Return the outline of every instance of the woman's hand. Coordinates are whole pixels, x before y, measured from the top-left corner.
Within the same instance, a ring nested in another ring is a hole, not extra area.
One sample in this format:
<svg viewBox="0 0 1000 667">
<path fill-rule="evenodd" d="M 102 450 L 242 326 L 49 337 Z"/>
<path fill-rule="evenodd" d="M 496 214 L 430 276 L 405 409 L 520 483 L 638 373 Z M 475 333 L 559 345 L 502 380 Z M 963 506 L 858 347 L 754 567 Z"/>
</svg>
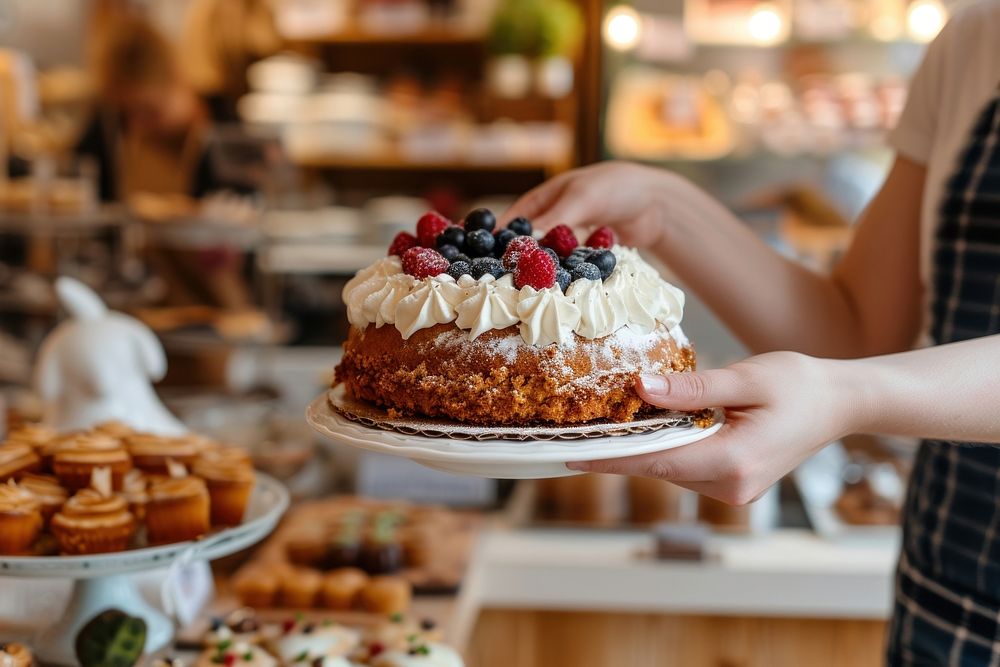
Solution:
<svg viewBox="0 0 1000 667">
<path fill-rule="evenodd" d="M 726 407 L 726 422 L 716 434 L 697 443 L 662 452 L 633 457 L 567 464 L 571 469 L 592 472 L 636 475 L 663 479 L 730 504 L 744 504 L 754 500 L 805 459 L 829 443 L 853 431 L 860 424 L 869 403 L 840 363 L 789 352 L 778 352 L 753 357 L 724 369 L 642 377 L 637 386 L 640 395 L 649 403 L 670 409 L 693 410 L 718 406 Z"/>
<path fill-rule="evenodd" d="M 535 229 L 544 231 L 558 224 L 563 224 L 575 228 L 606 226 L 613 228 L 625 244 L 640 247 L 650 247 L 659 242 L 663 233 L 664 203 L 669 200 L 671 189 L 679 187 L 684 183 L 681 179 L 665 171 L 626 162 L 603 162 L 561 174 L 523 195 L 501 218 L 501 224 L 505 225 L 515 217 L 525 217 L 531 220 Z"/>
</svg>

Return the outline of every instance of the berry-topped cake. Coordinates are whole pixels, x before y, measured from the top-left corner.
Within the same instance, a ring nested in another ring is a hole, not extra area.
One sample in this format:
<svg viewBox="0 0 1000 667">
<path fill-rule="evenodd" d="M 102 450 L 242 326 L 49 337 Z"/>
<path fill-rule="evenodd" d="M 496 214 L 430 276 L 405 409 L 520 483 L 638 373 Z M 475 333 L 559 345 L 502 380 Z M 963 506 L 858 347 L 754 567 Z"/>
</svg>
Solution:
<svg viewBox="0 0 1000 667">
<path fill-rule="evenodd" d="M 390 246 L 388 256 L 359 272 L 343 289 L 351 327 L 335 382 L 344 384 L 348 396 L 381 406 L 394 416 L 417 415 L 480 425 L 576 424 L 598 420 L 630 421 L 651 410 L 634 389 L 638 375 L 693 371 L 696 357 L 680 328 L 685 294 L 665 281 L 634 250 L 620 246 L 609 228 L 596 229 L 581 246 L 570 228 L 558 225 L 536 241 L 529 221 L 519 217 L 500 230 L 491 211 L 476 208 L 459 225 L 432 211 L 418 221 L 415 235 L 400 233 Z"/>
</svg>

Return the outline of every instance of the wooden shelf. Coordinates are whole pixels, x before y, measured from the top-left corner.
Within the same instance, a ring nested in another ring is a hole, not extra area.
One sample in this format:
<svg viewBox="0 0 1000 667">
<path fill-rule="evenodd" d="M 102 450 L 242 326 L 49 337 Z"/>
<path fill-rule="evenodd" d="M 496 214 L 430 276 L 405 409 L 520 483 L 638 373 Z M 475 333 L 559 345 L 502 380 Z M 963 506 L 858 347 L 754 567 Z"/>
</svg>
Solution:
<svg viewBox="0 0 1000 667">
<path fill-rule="evenodd" d="M 293 162 L 300 167 L 324 170 L 341 170 L 346 169 L 376 171 L 419 171 L 423 172 L 448 171 L 507 172 L 542 171 L 553 173 L 564 169 L 569 162 L 568 158 L 562 162 L 556 161 L 547 162 L 539 160 L 494 162 L 486 163 L 466 160 L 416 161 L 393 155 L 387 155 L 367 157 L 356 157 L 336 155 L 312 155 L 292 158 Z"/>
<path fill-rule="evenodd" d="M 367 45 L 402 46 L 422 45 L 437 46 L 478 44 L 485 41 L 486 33 L 482 28 L 473 28 L 453 26 L 438 23 L 413 31 L 372 31 L 357 24 L 353 24 L 334 33 L 293 40 L 301 44 L 346 45 Z"/>
</svg>

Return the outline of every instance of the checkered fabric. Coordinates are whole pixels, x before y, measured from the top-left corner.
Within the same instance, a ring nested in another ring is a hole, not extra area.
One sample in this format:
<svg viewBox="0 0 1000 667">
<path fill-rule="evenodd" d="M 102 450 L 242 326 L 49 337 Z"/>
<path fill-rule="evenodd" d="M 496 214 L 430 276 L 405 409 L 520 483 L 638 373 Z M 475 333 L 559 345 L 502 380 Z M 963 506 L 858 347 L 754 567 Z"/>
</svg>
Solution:
<svg viewBox="0 0 1000 667">
<path fill-rule="evenodd" d="M 905 505 L 903 551 L 897 572 L 895 610 L 888 638 L 887 656 L 889 665 L 981 666 L 1000 667 L 1000 446 L 971 446 L 966 443 L 925 441 L 918 452 Z M 1000 333 L 1000 91 L 979 117 L 943 198 L 935 242 L 931 331 L 936 343 L 943 344 Z"/>
</svg>

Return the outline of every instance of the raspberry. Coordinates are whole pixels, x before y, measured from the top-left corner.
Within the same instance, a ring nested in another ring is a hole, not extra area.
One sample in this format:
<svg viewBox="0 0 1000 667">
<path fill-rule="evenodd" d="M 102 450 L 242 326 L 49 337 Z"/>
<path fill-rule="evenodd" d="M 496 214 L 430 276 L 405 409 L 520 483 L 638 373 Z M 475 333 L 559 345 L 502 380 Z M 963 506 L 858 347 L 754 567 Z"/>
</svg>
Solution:
<svg viewBox="0 0 1000 667">
<path fill-rule="evenodd" d="M 571 229 L 565 225 L 557 225 L 548 232 L 540 241 L 540 245 L 551 248 L 561 257 L 566 257 L 579 245 L 577 239 Z"/>
<path fill-rule="evenodd" d="M 449 261 L 438 252 L 429 248 L 416 247 L 408 250 L 402 255 L 402 266 L 404 273 L 419 279 L 436 276 L 447 271 L 450 265 Z"/>
<path fill-rule="evenodd" d="M 452 225 L 451 221 L 435 211 L 431 211 L 424 214 L 419 220 L 417 224 L 417 238 L 420 245 L 426 248 L 434 248 L 439 234 Z"/>
<path fill-rule="evenodd" d="M 397 255 L 401 256 L 406 250 L 417 246 L 417 238 L 411 234 L 404 232 L 399 232 L 394 238 L 388 250 L 388 255 Z"/>
<path fill-rule="evenodd" d="M 550 256 L 542 248 L 531 248 L 520 253 L 514 273 L 514 283 L 517 288 L 521 288 L 525 286 L 530 286 L 538 290 L 545 289 L 554 286 L 556 279 L 556 266 Z"/>
<path fill-rule="evenodd" d="M 616 236 L 612 229 L 605 226 L 597 229 L 587 238 L 585 245 L 592 248 L 612 248 L 616 242 Z"/>
<path fill-rule="evenodd" d="M 519 255 L 526 250 L 538 247 L 537 243 L 531 236 L 523 236 L 510 240 L 502 257 L 503 267 L 508 270 L 513 270 L 517 263 Z"/>
</svg>

